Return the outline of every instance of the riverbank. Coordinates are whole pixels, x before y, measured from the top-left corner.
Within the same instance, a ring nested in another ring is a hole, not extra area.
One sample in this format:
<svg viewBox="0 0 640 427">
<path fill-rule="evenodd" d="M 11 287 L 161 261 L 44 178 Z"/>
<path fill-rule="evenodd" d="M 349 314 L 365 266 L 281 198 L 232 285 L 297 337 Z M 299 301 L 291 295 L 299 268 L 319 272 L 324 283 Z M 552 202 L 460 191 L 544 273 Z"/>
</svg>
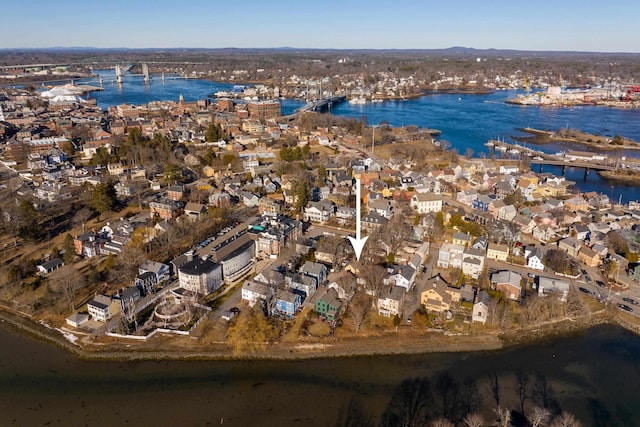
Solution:
<svg viewBox="0 0 640 427">
<path fill-rule="evenodd" d="M 640 172 L 636 171 L 626 171 L 622 170 L 620 171 L 599 171 L 597 172 L 600 177 L 609 180 L 616 181 L 629 184 L 640 185 Z"/>
<path fill-rule="evenodd" d="M 542 144 L 554 142 L 564 142 L 584 145 L 597 150 L 640 150 L 640 143 L 631 139 L 617 136 L 612 138 L 604 136 L 591 134 L 575 129 L 561 129 L 557 131 L 542 130 L 527 127 L 523 128 L 515 128 L 519 131 L 534 136 L 521 138 L 517 137 L 511 137 L 518 141 L 536 144 Z"/>
<path fill-rule="evenodd" d="M 34 321 L 18 313 L 1 309 L 0 320 L 16 332 L 59 347 L 81 359 L 96 361 L 192 360 L 299 360 L 373 356 L 489 351 L 536 342 L 588 329 L 596 325 L 611 324 L 618 325 L 640 336 L 640 326 L 635 317 L 625 318 L 624 314 L 604 310 L 575 319 L 564 319 L 529 328 L 500 333 L 489 331 L 479 333 L 448 335 L 442 332 L 433 332 L 409 330 L 391 331 L 372 337 L 354 337 L 303 342 L 270 344 L 252 353 L 238 356 L 233 354 L 233 349 L 224 343 L 202 345 L 194 344 L 193 337 L 160 336 L 151 342 L 143 343 L 102 338 L 92 343 L 79 338 L 74 344 L 58 330 Z"/>
</svg>

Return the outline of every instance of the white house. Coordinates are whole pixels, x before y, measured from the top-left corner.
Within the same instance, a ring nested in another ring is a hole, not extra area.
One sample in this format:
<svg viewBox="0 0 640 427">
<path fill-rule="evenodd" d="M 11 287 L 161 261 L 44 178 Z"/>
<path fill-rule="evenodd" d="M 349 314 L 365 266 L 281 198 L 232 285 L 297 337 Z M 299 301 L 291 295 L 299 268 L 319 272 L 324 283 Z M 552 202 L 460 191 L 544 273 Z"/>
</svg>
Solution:
<svg viewBox="0 0 640 427">
<path fill-rule="evenodd" d="M 394 286 L 384 289 L 383 291 L 378 299 L 378 313 L 383 316 L 388 317 L 400 315 L 406 294 L 405 289 L 397 286 Z"/>
<path fill-rule="evenodd" d="M 431 212 L 438 212 L 442 210 L 443 202 L 442 197 L 432 193 L 417 193 L 412 196 L 411 203 L 411 207 L 416 210 L 418 214 L 423 214 Z"/>
<path fill-rule="evenodd" d="M 242 300 L 245 301 L 252 307 L 260 300 L 266 300 L 268 293 L 268 285 L 260 282 L 254 281 L 245 281 L 242 287 Z"/>
<path fill-rule="evenodd" d="M 484 324 L 486 323 L 488 315 L 488 305 L 490 298 L 489 294 L 485 291 L 481 290 L 478 295 L 477 299 L 473 306 L 472 315 L 472 322 L 480 322 Z"/>
</svg>

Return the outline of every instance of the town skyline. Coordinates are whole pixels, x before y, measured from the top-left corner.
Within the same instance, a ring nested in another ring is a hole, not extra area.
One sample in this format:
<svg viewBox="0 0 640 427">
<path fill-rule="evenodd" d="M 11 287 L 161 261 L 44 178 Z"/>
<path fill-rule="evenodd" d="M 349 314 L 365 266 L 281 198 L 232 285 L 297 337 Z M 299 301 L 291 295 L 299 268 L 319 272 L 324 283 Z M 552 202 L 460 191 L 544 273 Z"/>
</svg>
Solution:
<svg viewBox="0 0 640 427">
<path fill-rule="evenodd" d="M 427 5 L 413 0 L 403 0 L 392 5 L 382 1 L 340 3 L 335 1 L 294 3 L 287 1 L 266 4 L 253 0 L 243 3 L 242 8 L 235 5 L 194 1 L 179 7 L 167 1 L 156 2 L 152 9 L 142 2 L 110 2 L 111 7 L 103 9 L 89 9 L 78 0 L 67 0 L 53 10 L 40 0 L 24 3 L 13 2 L 4 6 L 6 16 L 27 17 L 29 31 L 24 31 L 25 21 L 21 19 L 8 20 L 0 30 L 1 49 L 18 49 L 87 46 L 98 48 L 273 48 L 291 47 L 301 49 L 441 49 L 453 46 L 463 46 L 478 49 L 498 49 L 540 51 L 640 52 L 637 30 L 630 26 L 607 26 L 602 20 L 606 10 L 570 1 L 552 3 L 544 0 L 534 11 L 527 5 L 500 1 L 488 7 L 465 0 L 452 3 Z M 640 6 L 619 1 L 608 4 L 607 10 L 620 11 L 629 14 L 640 11 Z M 605 30 L 594 40 L 593 33 L 599 28 Z M 64 31 L 55 30 L 64 22 Z M 451 11 L 465 11 L 457 15 Z"/>
</svg>

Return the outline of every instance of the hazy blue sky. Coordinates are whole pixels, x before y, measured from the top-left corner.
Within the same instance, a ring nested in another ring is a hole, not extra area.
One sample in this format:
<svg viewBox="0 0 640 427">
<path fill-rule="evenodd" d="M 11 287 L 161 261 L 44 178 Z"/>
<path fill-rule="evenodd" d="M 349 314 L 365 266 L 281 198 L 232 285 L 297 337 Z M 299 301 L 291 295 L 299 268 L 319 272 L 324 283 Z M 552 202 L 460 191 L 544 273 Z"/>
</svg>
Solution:
<svg viewBox="0 0 640 427">
<path fill-rule="evenodd" d="M 592 1 L 560 0 L 552 1 L 456 0 L 442 1 L 420 0 L 247 0 L 243 1 L 195 0 L 110 0 L 98 2 L 91 0 L 0 0 L 0 48 L 71 46 L 115 47 L 270 47 L 335 48 L 444 48 L 453 46 L 529 50 L 563 50 L 640 52 L 640 30 L 634 19 L 640 15 L 640 2 L 627 0 Z"/>
</svg>

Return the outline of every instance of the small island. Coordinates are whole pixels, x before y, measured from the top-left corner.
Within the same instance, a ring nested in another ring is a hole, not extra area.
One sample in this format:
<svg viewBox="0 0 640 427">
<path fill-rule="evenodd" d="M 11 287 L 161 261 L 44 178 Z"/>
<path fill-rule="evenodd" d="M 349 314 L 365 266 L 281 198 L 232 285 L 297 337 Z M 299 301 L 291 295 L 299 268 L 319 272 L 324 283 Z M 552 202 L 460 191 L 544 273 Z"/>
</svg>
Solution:
<svg viewBox="0 0 640 427">
<path fill-rule="evenodd" d="M 521 137 L 513 136 L 513 140 L 534 144 L 543 144 L 553 142 L 562 142 L 580 144 L 599 150 L 636 150 L 640 149 L 640 143 L 636 141 L 617 135 L 611 137 L 587 133 L 573 128 L 563 128 L 556 131 L 543 130 L 526 127 L 527 128 L 517 128 L 517 130 L 531 135 L 530 137 Z"/>
</svg>

